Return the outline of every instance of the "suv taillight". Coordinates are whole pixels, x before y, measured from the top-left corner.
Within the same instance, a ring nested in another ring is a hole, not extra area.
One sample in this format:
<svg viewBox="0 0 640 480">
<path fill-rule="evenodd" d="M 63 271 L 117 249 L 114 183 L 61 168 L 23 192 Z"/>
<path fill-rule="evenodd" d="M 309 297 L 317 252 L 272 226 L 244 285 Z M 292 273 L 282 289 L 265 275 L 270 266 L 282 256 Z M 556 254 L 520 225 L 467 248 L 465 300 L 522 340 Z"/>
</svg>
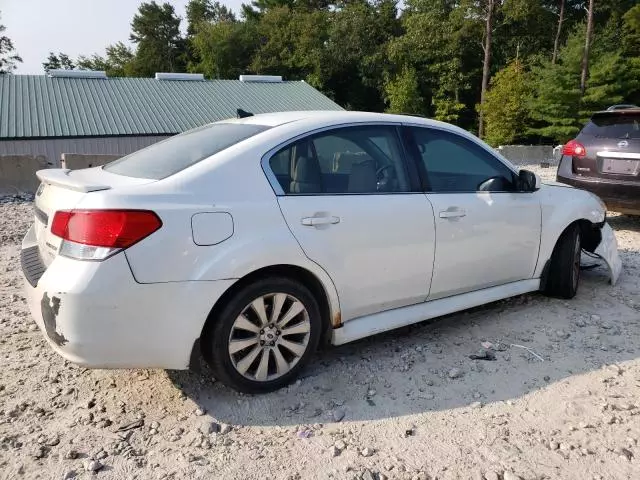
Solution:
<svg viewBox="0 0 640 480">
<path fill-rule="evenodd" d="M 112 255 L 118 251 L 129 247 L 150 235 L 162 226 L 162 222 L 154 212 L 143 210 L 64 210 L 55 212 L 51 227 L 51 233 L 63 239 L 60 249 L 60 254 L 69 257 L 88 260 L 102 260 Z"/>
<path fill-rule="evenodd" d="M 575 157 L 582 157 L 586 156 L 586 150 L 584 146 L 576 140 L 571 140 L 563 146 L 562 153 L 564 155 Z"/>
</svg>

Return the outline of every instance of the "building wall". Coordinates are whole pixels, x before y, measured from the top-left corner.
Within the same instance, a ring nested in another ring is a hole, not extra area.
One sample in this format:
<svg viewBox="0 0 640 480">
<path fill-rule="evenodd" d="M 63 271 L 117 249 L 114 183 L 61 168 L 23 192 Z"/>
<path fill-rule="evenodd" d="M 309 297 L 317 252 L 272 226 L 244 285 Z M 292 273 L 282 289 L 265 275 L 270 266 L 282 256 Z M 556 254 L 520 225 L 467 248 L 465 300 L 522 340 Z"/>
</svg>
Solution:
<svg viewBox="0 0 640 480">
<path fill-rule="evenodd" d="M 72 138 L 56 138 L 36 140 L 0 140 L 0 155 L 26 155 L 44 157 L 49 167 L 61 167 L 61 153 L 112 155 L 123 156 L 169 137 L 167 136 L 132 136 L 130 137 L 94 137 Z"/>
</svg>

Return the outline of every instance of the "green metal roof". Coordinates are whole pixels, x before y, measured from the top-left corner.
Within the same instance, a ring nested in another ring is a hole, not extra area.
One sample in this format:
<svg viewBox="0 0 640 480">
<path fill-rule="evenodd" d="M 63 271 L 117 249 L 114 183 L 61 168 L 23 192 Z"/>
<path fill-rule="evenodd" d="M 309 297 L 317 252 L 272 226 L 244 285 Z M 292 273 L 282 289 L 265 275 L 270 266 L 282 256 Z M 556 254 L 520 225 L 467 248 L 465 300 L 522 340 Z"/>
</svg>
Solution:
<svg viewBox="0 0 640 480">
<path fill-rule="evenodd" d="M 56 78 L 34 75 L 6 75 L 0 75 L 0 139 L 23 138 L 173 134 L 214 121 L 235 117 L 237 107 L 255 113 L 304 110 L 343 110 L 340 106 L 303 81 L 273 83 L 245 82 L 237 80 L 186 81 L 145 78 L 118 78 L 98 79 L 76 78 Z"/>
</svg>

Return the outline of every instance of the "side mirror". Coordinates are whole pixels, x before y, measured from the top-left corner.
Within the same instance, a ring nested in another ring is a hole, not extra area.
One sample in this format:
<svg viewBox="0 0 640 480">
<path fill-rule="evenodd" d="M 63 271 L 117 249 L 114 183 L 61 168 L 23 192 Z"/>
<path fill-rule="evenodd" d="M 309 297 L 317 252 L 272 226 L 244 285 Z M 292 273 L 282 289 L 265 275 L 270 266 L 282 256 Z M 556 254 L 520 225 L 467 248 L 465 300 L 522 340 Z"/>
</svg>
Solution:
<svg viewBox="0 0 640 480">
<path fill-rule="evenodd" d="M 522 192 L 532 192 L 536 191 L 540 188 L 541 184 L 541 180 L 539 176 L 533 172 L 523 169 L 519 170 L 518 183 L 518 190 Z"/>
</svg>

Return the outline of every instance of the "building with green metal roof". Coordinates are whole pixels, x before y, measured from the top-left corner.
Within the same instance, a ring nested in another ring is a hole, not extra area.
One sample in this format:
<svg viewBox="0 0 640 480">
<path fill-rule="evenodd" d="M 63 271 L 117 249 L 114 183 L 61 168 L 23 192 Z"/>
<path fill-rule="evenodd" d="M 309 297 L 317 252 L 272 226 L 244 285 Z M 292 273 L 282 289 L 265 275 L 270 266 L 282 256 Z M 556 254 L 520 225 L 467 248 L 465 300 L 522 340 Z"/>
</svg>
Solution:
<svg viewBox="0 0 640 480">
<path fill-rule="evenodd" d="M 124 155 L 167 137 L 204 124 L 236 116 L 238 108 L 253 113 L 305 110 L 342 110 L 340 106 L 303 81 L 286 81 L 274 76 L 241 76 L 239 80 L 206 80 L 198 74 L 156 74 L 156 78 L 108 78 L 103 72 L 71 71 L 54 71 L 47 75 L 0 75 L 0 155 L 24 155 L 43 156 L 50 166 L 59 166 L 62 153 Z"/>
</svg>

